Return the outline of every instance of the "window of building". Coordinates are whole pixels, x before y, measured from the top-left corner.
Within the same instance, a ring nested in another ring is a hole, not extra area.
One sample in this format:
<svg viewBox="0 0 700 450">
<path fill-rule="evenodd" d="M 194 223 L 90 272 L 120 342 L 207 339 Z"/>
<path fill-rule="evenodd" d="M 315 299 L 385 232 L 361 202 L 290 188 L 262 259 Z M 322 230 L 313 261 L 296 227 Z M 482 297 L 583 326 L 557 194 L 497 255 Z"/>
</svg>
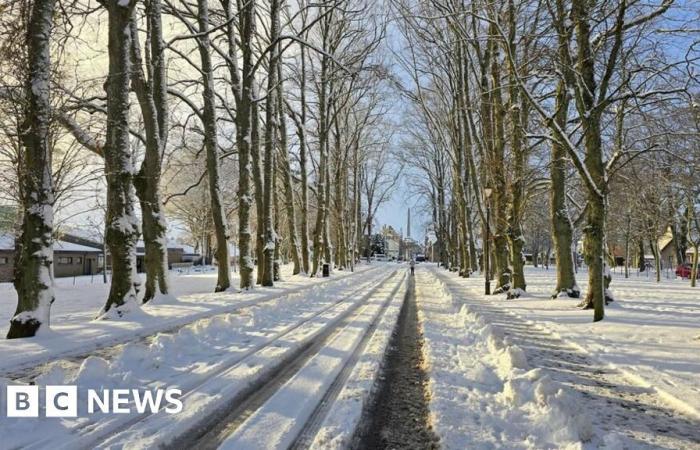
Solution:
<svg viewBox="0 0 700 450">
<path fill-rule="evenodd" d="M 82 257 L 78 257 L 74 258 L 76 259 L 75 263 L 78 264 L 82 264 Z"/>
<path fill-rule="evenodd" d="M 0 257 L 0 265 L 4 265 L 9 264 L 9 258 L 7 257 Z"/>
<path fill-rule="evenodd" d="M 73 257 L 59 257 L 58 260 L 58 264 L 63 264 L 61 265 L 68 264 L 72 264 Z"/>
</svg>

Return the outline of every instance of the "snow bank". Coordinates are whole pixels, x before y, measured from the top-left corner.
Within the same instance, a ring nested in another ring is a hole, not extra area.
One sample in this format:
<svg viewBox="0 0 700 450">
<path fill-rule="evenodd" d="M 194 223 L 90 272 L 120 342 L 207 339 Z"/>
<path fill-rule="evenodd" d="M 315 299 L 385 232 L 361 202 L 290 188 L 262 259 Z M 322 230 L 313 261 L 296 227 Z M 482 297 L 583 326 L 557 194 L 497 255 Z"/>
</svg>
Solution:
<svg viewBox="0 0 700 450">
<path fill-rule="evenodd" d="M 502 448 L 525 449 L 559 448 L 576 449 L 592 438 L 593 430 L 589 416 L 577 408 L 577 394 L 555 382 L 541 369 L 530 369 L 525 352 L 514 344 L 496 327 L 465 305 L 458 309 L 445 285 L 429 273 L 419 272 L 417 276 L 417 295 L 419 314 L 425 337 L 424 349 L 430 377 L 430 407 L 432 419 L 444 449 L 481 448 Z"/>
</svg>

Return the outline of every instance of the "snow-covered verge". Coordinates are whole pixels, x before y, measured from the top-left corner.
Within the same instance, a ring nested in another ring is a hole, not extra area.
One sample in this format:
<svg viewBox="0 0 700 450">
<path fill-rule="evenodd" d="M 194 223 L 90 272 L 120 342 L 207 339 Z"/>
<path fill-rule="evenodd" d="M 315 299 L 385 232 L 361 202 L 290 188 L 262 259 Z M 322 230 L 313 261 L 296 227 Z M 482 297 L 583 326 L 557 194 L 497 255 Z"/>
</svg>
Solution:
<svg viewBox="0 0 700 450">
<path fill-rule="evenodd" d="M 691 288 L 687 280 L 663 278 L 658 284 L 650 277 L 633 274 L 627 280 L 621 272 L 613 272 L 611 289 L 617 300 L 606 307 L 606 317 L 602 322 L 592 323 L 592 312 L 576 309 L 577 300 L 565 298 L 550 299 L 551 291 L 556 282 L 556 272 L 554 268 L 547 270 L 527 266 L 525 274 L 527 283 L 527 296 L 507 301 L 504 296 L 483 296 L 483 277 L 464 279 L 442 270 L 440 275 L 449 277 L 469 290 L 471 297 L 485 300 L 551 332 L 596 359 L 617 369 L 639 386 L 653 389 L 669 406 L 698 420 L 700 416 L 700 288 Z M 578 284 L 583 287 L 582 297 L 587 285 L 587 272 L 579 271 L 577 278 Z"/>
<path fill-rule="evenodd" d="M 375 394 L 377 384 L 385 359 L 386 352 L 399 316 L 406 292 L 406 283 L 396 294 L 392 302 L 387 309 L 358 361 L 320 426 L 310 447 L 311 449 L 338 450 L 350 447 L 354 435 L 361 421 L 363 412 Z"/>
<path fill-rule="evenodd" d="M 176 327 L 201 318 L 223 313 L 288 294 L 308 289 L 317 285 L 344 279 L 372 269 L 375 265 L 360 265 L 354 274 L 350 272 L 334 272 L 330 278 L 309 278 L 305 276 L 287 276 L 284 281 L 271 288 L 259 288 L 244 292 L 231 291 L 220 293 L 211 293 L 217 276 L 210 272 L 187 276 L 173 277 L 172 281 L 174 294 L 194 289 L 201 289 L 198 294 L 183 295 L 177 298 L 157 298 L 142 307 L 139 311 L 117 320 L 94 320 L 95 315 L 105 298 L 92 284 L 77 283 L 75 287 L 66 287 L 63 298 L 57 290 L 57 304 L 75 302 L 74 308 L 82 308 L 82 312 L 62 314 L 58 311 L 53 315 L 51 329 L 43 332 L 37 337 L 18 340 L 0 340 L 0 373 L 6 373 L 37 364 L 62 356 L 79 354 L 102 346 L 111 345 Z M 3 312 L 10 309 L 9 305 L 3 304 Z"/>
<path fill-rule="evenodd" d="M 444 449 L 486 449 L 490 448 L 533 449 L 555 448 L 562 449 L 582 448 L 584 442 L 592 438 L 593 431 L 589 415 L 577 406 L 579 394 L 555 382 L 544 370 L 530 367 L 523 350 L 503 336 L 499 329 L 488 323 L 466 305 L 459 306 L 445 286 L 430 272 L 418 270 L 416 274 L 416 296 L 420 320 L 425 341 L 424 349 L 430 382 L 430 403 L 431 419 Z"/>
<path fill-rule="evenodd" d="M 325 283 L 300 292 L 289 293 L 274 300 L 240 309 L 235 312 L 199 320 L 173 333 L 159 333 L 151 341 L 133 342 L 121 346 L 110 355 L 91 356 L 81 362 L 62 360 L 51 363 L 34 381 L 42 390 L 45 385 L 78 385 L 79 399 L 78 418 L 44 418 L 42 411 L 37 419 L 7 419 L 0 422 L 0 434 L 3 438 L 2 448 L 32 447 L 37 448 L 94 448 L 98 446 L 111 446 L 115 448 L 150 448 L 165 439 L 172 439 L 192 425 L 205 418 L 212 408 L 230 404 L 232 397 L 284 361 L 285 355 L 298 349 L 353 305 L 366 300 L 366 294 L 372 287 L 392 273 L 394 268 L 377 265 L 373 270 L 352 276 L 335 283 Z M 103 390 L 120 388 L 153 390 L 162 387 L 182 389 L 184 409 L 176 415 L 163 410 L 151 415 L 132 410 L 129 414 L 88 413 L 84 395 L 87 389 Z M 106 437 L 122 431 L 105 442 Z"/>
<path fill-rule="evenodd" d="M 109 283 L 104 283 L 101 275 L 55 278 L 53 284 L 56 299 L 51 307 L 51 319 L 53 324 L 68 324 L 84 322 L 94 319 L 104 304 L 108 295 L 110 287 Z M 216 268 L 209 266 L 197 267 L 186 269 L 170 271 L 170 290 L 174 298 L 193 294 L 213 292 L 216 284 Z M 16 290 L 11 282 L 2 282 L 0 286 L 0 338 L 4 338 L 9 327 L 9 321 L 15 311 L 17 299 Z M 281 269 L 291 275 L 291 265 L 284 265 Z M 238 285 L 238 274 L 233 272 L 232 276 L 234 285 Z M 137 274 L 143 283 L 145 274 Z"/>
</svg>

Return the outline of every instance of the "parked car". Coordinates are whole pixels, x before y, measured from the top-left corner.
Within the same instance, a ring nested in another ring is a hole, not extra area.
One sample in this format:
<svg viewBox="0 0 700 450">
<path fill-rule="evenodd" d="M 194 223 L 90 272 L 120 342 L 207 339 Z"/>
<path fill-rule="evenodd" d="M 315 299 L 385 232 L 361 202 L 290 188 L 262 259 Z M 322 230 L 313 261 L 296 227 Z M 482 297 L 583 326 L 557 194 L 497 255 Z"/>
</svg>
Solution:
<svg viewBox="0 0 700 450">
<path fill-rule="evenodd" d="M 677 277 L 686 278 L 690 278 L 691 274 L 692 268 L 691 264 L 687 263 L 685 263 L 677 266 L 676 271 L 676 273 L 675 271 Z"/>
<path fill-rule="evenodd" d="M 426 260 L 425 255 L 419 254 L 418 253 L 415 257 L 415 261 L 418 262 L 425 262 Z"/>
</svg>

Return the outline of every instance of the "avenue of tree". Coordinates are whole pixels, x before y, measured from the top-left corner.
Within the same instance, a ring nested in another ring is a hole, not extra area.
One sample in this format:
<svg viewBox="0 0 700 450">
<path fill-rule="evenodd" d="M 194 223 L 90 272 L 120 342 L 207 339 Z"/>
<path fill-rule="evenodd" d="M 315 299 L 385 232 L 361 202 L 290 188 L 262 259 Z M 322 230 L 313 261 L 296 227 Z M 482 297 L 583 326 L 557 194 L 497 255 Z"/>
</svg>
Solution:
<svg viewBox="0 0 700 450">
<path fill-rule="evenodd" d="M 205 259 L 218 265 L 215 291 L 271 286 L 280 279 L 279 264 L 290 261 L 294 273 L 319 276 L 325 263 L 335 270 L 351 270 L 368 251 L 378 212 L 402 183 L 425 211 L 441 265 L 467 278 L 478 270 L 496 285 L 493 293 L 515 298 L 526 292 L 525 253 L 547 265 L 552 251 L 557 274 L 552 296 L 581 297 L 582 290 L 576 283 L 579 240 L 589 283 L 579 307 L 593 310 L 595 322 L 604 318 L 605 303 L 612 301 L 610 268 L 620 256 L 628 277 L 631 265 L 646 270 L 645 250 L 653 254 L 658 281 L 661 273 L 660 238 L 670 231 L 678 265 L 693 254 L 691 284 L 696 285 L 700 236 L 700 110 L 697 71 L 699 6 L 692 2 L 666 0 L 268 0 L 3 0 L 0 6 L 0 140 L 2 201 L 17 205 L 15 275 L 18 303 L 7 338 L 31 337 L 49 323 L 53 294 L 53 242 L 59 230 L 54 211 L 86 199 L 83 189 L 104 191 L 102 232 L 111 268 L 111 285 L 100 316 L 119 317 L 169 291 L 166 217 L 182 225 Z M 143 239 L 145 285 L 136 272 L 136 248 Z M 232 286 L 231 270 L 239 271 L 239 286 Z"/>
</svg>

